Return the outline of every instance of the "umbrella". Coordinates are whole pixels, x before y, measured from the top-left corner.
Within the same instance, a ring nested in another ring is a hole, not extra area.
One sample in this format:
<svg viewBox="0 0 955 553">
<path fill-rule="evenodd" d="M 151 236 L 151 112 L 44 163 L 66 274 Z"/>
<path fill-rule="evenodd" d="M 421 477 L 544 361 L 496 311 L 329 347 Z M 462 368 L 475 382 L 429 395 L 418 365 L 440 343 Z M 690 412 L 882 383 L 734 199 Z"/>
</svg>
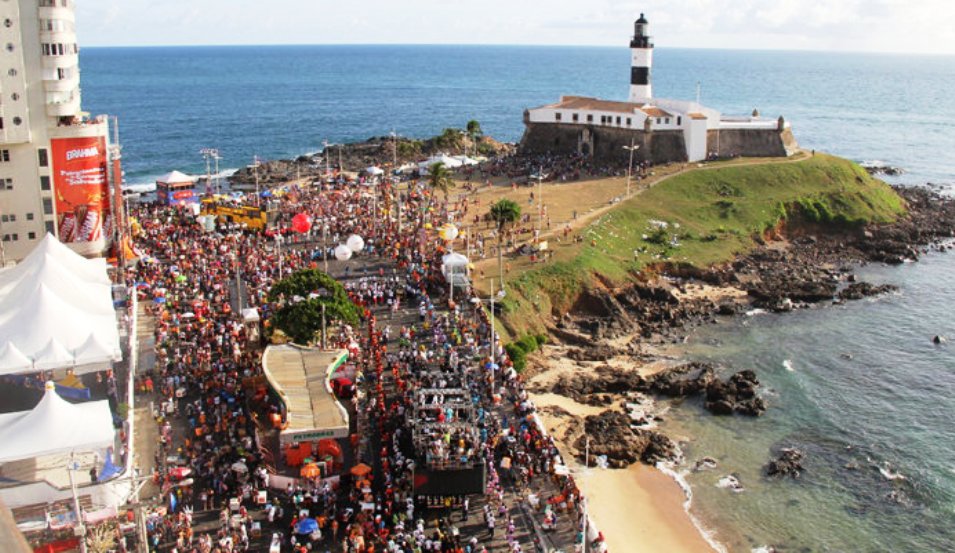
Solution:
<svg viewBox="0 0 955 553">
<path fill-rule="evenodd" d="M 188 467 L 176 467 L 170 471 L 170 476 L 177 480 L 181 480 L 187 477 L 192 473 L 192 469 Z"/>
<path fill-rule="evenodd" d="M 231 465 L 231 469 L 239 473 L 248 473 L 249 470 L 247 466 L 244 461 L 241 460 L 236 462 Z"/>
<path fill-rule="evenodd" d="M 350 472 L 353 475 L 361 477 L 366 475 L 372 471 L 371 467 L 363 463 L 359 463 L 351 468 Z"/>
<path fill-rule="evenodd" d="M 196 315 L 192 312 L 187 312 L 183 313 L 182 317 L 187 319 L 196 317 L 194 316 Z"/>
<path fill-rule="evenodd" d="M 317 521 L 313 518 L 305 518 L 296 525 L 294 530 L 296 534 L 311 534 L 318 530 L 319 526 Z"/>
<path fill-rule="evenodd" d="M 159 304 L 164 303 L 167 301 L 165 297 L 158 297 L 153 300 L 153 302 Z"/>
<path fill-rule="evenodd" d="M 180 274 L 179 275 L 175 277 L 175 281 L 178 282 L 185 282 L 187 279 L 186 275 Z"/>
<path fill-rule="evenodd" d="M 301 468 L 300 473 L 301 477 L 308 479 L 316 478 L 320 476 L 321 472 L 317 464 L 313 463 L 310 463 L 305 465 Z"/>
<path fill-rule="evenodd" d="M 336 377 L 333 381 L 337 386 L 341 387 L 345 387 L 353 385 L 353 381 L 346 377 Z"/>
</svg>

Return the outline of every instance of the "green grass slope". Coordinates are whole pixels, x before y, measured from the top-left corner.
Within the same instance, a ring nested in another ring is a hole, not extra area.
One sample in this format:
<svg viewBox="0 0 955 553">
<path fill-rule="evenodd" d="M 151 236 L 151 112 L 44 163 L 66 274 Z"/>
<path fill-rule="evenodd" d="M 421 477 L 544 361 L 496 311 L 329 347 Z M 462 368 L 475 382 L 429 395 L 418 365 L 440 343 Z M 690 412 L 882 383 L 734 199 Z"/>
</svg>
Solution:
<svg viewBox="0 0 955 553">
<path fill-rule="evenodd" d="M 889 186 L 867 174 L 861 167 L 845 159 L 819 154 L 801 161 L 785 161 L 694 170 L 669 178 L 612 209 L 584 230 L 585 242 L 569 252 L 562 252 L 551 264 L 540 266 L 511 279 L 505 304 L 504 330 L 512 336 L 542 332 L 554 315 L 569 310 L 583 288 L 600 282 L 616 286 L 659 266 L 681 265 L 701 268 L 729 261 L 757 246 L 757 239 L 786 221 L 796 220 L 842 229 L 866 224 L 891 222 L 905 212 L 904 202 Z"/>
</svg>

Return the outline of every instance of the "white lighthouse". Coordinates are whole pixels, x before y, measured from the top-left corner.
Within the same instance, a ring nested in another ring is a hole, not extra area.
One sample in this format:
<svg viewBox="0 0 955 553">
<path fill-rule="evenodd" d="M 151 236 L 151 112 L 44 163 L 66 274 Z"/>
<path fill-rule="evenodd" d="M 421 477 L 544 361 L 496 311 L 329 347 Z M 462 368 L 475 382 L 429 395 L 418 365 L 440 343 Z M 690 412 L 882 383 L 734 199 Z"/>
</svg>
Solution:
<svg viewBox="0 0 955 553">
<path fill-rule="evenodd" d="M 648 23 L 642 12 L 639 18 L 635 23 L 634 35 L 630 43 L 632 59 L 631 70 L 631 81 L 629 101 L 636 103 L 646 103 L 652 98 L 651 77 L 653 46 L 648 33 Z"/>
</svg>

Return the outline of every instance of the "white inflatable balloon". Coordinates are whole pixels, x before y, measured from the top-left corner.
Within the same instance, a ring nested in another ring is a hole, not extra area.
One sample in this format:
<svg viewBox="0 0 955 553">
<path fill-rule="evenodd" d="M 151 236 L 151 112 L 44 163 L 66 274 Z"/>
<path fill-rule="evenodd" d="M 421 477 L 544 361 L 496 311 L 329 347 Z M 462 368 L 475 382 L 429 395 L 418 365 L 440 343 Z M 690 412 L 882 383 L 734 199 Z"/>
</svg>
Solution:
<svg viewBox="0 0 955 553">
<path fill-rule="evenodd" d="M 456 239 L 459 234 L 459 229 L 454 225 L 449 223 L 440 228 L 439 234 L 442 239 L 449 241 Z"/>
<path fill-rule="evenodd" d="M 351 249 L 345 244 L 340 244 L 335 248 L 334 253 L 335 257 L 340 261 L 347 261 L 352 258 L 353 253 Z"/>
<path fill-rule="evenodd" d="M 365 245 L 364 240 L 358 234 L 353 234 L 349 236 L 346 242 L 347 247 L 354 253 L 359 252 L 363 250 Z"/>
</svg>

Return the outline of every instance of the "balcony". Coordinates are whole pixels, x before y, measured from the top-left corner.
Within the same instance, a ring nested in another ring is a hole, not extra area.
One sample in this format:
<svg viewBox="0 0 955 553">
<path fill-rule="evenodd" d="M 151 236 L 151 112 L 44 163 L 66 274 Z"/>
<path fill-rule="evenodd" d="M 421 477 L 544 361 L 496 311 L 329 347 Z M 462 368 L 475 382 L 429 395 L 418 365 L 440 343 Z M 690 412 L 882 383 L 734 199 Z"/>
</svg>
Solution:
<svg viewBox="0 0 955 553">
<path fill-rule="evenodd" d="M 62 99 L 48 101 L 46 105 L 47 115 L 51 117 L 56 117 L 77 116 L 81 110 L 80 107 L 80 95 L 78 91 Z"/>
<path fill-rule="evenodd" d="M 44 88 L 46 92 L 69 92 L 78 89 L 80 82 L 78 71 L 73 77 L 62 79 L 44 79 Z"/>
<path fill-rule="evenodd" d="M 75 67 L 79 65 L 79 58 L 78 54 L 66 54 L 55 56 L 42 55 L 42 67 L 45 69 L 54 69 L 64 67 Z"/>
<path fill-rule="evenodd" d="M 41 19 L 66 20 L 73 22 L 75 22 L 75 13 L 73 7 L 67 7 L 58 6 L 54 7 L 38 7 L 38 17 Z"/>
</svg>

